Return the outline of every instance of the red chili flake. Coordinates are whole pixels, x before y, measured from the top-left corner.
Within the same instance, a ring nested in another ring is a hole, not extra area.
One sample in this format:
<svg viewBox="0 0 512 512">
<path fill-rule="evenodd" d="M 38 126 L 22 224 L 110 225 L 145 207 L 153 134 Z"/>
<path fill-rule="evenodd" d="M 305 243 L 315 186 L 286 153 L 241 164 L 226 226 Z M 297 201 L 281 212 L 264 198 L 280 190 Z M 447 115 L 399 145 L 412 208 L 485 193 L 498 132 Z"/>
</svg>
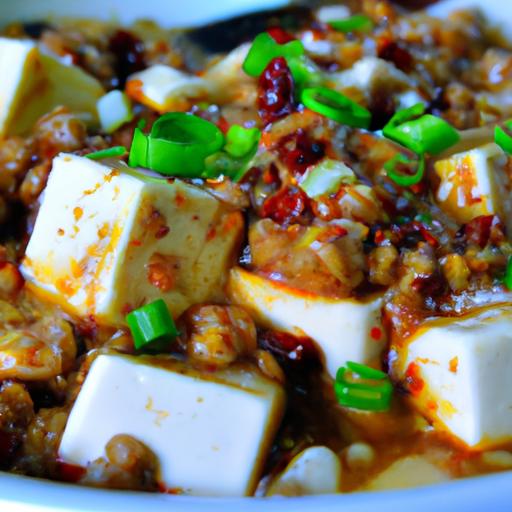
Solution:
<svg viewBox="0 0 512 512">
<path fill-rule="evenodd" d="M 142 241 L 138 240 L 131 240 L 129 243 L 129 245 L 133 246 L 138 247 L 142 246 Z"/>
<path fill-rule="evenodd" d="M 384 232 L 380 229 L 376 231 L 374 238 L 375 243 L 378 245 L 385 241 L 386 238 Z"/>
<path fill-rule="evenodd" d="M 438 407 L 438 403 L 433 400 L 428 400 L 426 405 L 429 410 L 433 412 L 437 411 Z"/>
<path fill-rule="evenodd" d="M 131 33 L 125 30 L 117 30 L 111 37 L 109 41 L 109 51 L 113 53 L 116 57 L 115 68 L 117 79 L 112 85 L 116 87 L 123 88 L 128 76 L 135 72 L 146 68 L 144 52 L 144 46 L 142 41 Z"/>
<path fill-rule="evenodd" d="M 324 229 L 322 231 L 317 238 L 318 241 L 324 243 L 330 243 L 348 234 L 347 230 L 341 226 L 331 225 L 333 226 L 328 226 Z"/>
<path fill-rule="evenodd" d="M 122 315 L 126 315 L 130 313 L 134 309 L 132 305 L 128 303 L 126 303 L 122 306 L 121 311 Z"/>
<path fill-rule="evenodd" d="M 218 128 L 222 131 L 225 136 L 229 130 L 230 126 L 230 125 L 226 118 L 222 116 L 221 115 L 217 122 L 217 124 Z"/>
<path fill-rule="evenodd" d="M 457 373 L 458 369 L 458 365 L 459 361 L 457 356 L 456 356 L 450 360 L 449 363 L 449 371 L 453 373 Z"/>
<path fill-rule="evenodd" d="M 178 207 L 180 207 L 185 203 L 186 199 L 184 195 L 180 193 L 176 193 L 175 198 L 175 202 Z"/>
<path fill-rule="evenodd" d="M 306 133 L 302 129 L 298 129 L 295 133 L 283 138 L 280 142 L 278 151 L 281 159 L 291 173 L 296 176 L 303 175 L 308 167 L 315 164 L 325 156 L 325 145 L 323 142 L 314 140 Z"/>
<path fill-rule="evenodd" d="M 81 466 L 67 463 L 60 459 L 57 459 L 57 471 L 59 479 L 63 481 L 71 483 L 75 483 L 79 481 L 84 477 L 86 473 L 86 469 Z"/>
<path fill-rule="evenodd" d="M 418 364 L 412 361 L 408 366 L 406 372 L 406 381 L 409 390 L 413 396 L 418 396 L 423 389 L 425 384 L 423 380 L 420 376 L 420 368 Z"/>
<path fill-rule="evenodd" d="M 262 179 L 264 183 L 268 185 L 277 184 L 280 182 L 279 176 L 279 172 L 276 166 L 273 163 L 267 167 L 264 171 L 262 175 Z"/>
<path fill-rule="evenodd" d="M 210 241 L 215 238 L 216 234 L 216 228 L 213 226 L 211 226 L 208 231 L 206 235 L 206 241 Z"/>
<path fill-rule="evenodd" d="M 158 488 L 158 492 L 165 494 L 174 495 L 178 495 L 183 494 L 183 490 L 180 488 L 167 488 L 162 482 L 158 482 L 157 486 Z"/>
<path fill-rule="evenodd" d="M 271 123 L 293 112 L 294 108 L 294 84 L 292 76 L 285 59 L 282 57 L 276 57 L 267 66 L 259 78 L 258 87 L 258 111 L 260 116 L 265 124 Z"/>
<path fill-rule="evenodd" d="M 161 291 L 166 292 L 170 291 L 176 284 L 176 272 L 179 267 L 176 257 L 164 255 L 156 253 L 151 256 L 146 268 L 147 272 L 147 278 L 150 283 Z"/>
<path fill-rule="evenodd" d="M 264 202 L 261 211 L 261 216 L 270 218 L 280 224 L 286 224 L 298 217 L 306 210 L 308 203 L 307 195 L 300 189 L 292 186 L 283 188 L 273 195 L 267 198 Z"/>
<path fill-rule="evenodd" d="M 295 40 L 295 37 L 280 27 L 272 27 L 267 30 L 268 34 L 279 44 L 285 44 L 291 41 Z"/>
<path fill-rule="evenodd" d="M 162 225 L 164 226 L 160 226 L 155 234 L 155 238 L 160 239 L 164 237 L 169 233 L 170 229 L 168 226 Z"/>
<path fill-rule="evenodd" d="M 378 43 L 378 57 L 380 58 L 394 63 L 397 68 L 403 71 L 407 72 L 411 71 L 414 63 L 414 60 L 410 52 L 405 48 L 401 42 L 398 42 L 387 39 L 381 39 Z"/>
<path fill-rule="evenodd" d="M 317 358 L 318 354 L 314 343 L 310 338 L 294 336 L 288 333 L 271 331 L 266 331 L 260 338 L 260 346 L 264 349 L 269 351 L 275 355 L 294 361 L 301 361 L 304 359 Z"/>
<path fill-rule="evenodd" d="M 434 248 L 439 246 L 439 241 L 423 226 L 421 226 L 419 230 L 422 236 L 426 242 Z"/>
<path fill-rule="evenodd" d="M 489 215 L 487 216 L 477 216 L 464 226 L 464 233 L 468 242 L 475 244 L 483 248 L 488 244 L 491 232 L 491 227 L 495 216 Z"/>
<path fill-rule="evenodd" d="M 382 339 L 383 333 L 381 328 L 375 326 L 371 328 L 370 333 L 370 337 L 375 341 L 379 341 Z"/>
</svg>

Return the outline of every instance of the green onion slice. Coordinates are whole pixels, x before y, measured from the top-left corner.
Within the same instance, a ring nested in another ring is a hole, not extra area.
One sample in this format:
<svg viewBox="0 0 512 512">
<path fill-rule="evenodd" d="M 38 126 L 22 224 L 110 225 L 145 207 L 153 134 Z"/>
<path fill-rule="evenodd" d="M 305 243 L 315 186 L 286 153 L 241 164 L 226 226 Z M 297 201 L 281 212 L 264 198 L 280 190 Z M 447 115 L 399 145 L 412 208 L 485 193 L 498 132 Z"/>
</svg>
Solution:
<svg viewBox="0 0 512 512">
<path fill-rule="evenodd" d="M 323 195 L 336 193 L 342 183 L 353 183 L 357 180 L 354 172 L 342 162 L 329 159 L 325 159 L 315 166 L 308 170 L 304 180 L 299 184 L 300 188 L 311 198 L 315 198 Z"/>
<path fill-rule="evenodd" d="M 400 144 L 418 154 L 422 154 L 427 153 L 436 155 L 449 148 L 460 140 L 460 136 L 457 130 L 441 118 L 428 114 L 424 114 L 426 108 L 422 103 L 418 103 L 409 108 L 398 111 L 391 119 L 383 129 L 384 136 Z"/>
<path fill-rule="evenodd" d="M 226 135 L 226 143 L 224 150 L 230 155 L 236 158 L 241 158 L 256 152 L 261 136 L 261 131 L 257 128 L 247 128 L 237 125 L 232 125 L 229 129 Z"/>
<path fill-rule="evenodd" d="M 512 291 L 512 257 L 511 255 L 508 259 L 505 274 L 503 281 L 504 284 L 506 288 L 510 291 Z"/>
<path fill-rule="evenodd" d="M 503 127 L 499 126 L 495 126 L 495 143 L 504 151 L 508 154 L 512 154 L 512 119 L 503 123 Z"/>
<path fill-rule="evenodd" d="M 162 299 L 158 299 L 129 313 L 126 317 L 127 322 L 133 337 L 134 345 L 137 350 L 141 350 L 153 352 L 163 351 L 167 349 L 176 336 L 179 334 L 172 317 L 166 304 Z"/>
<path fill-rule="evenodd" d="M 371 120 L 371 113 L 365 108 L 356 103 L 344 95 L 334 90 L 324 87 L 316 87 L 312 88 L 307 88 L 302 91 L 301 98 L 302 102 L 307 108 L 345 125 L 362 128 L 368 128 Z"/>
<path fill-rule="evenodd" d="M 325 83 L 325 75 L 321 69 L 310 58 L 305 55 L 298 56 L 287 59 L 287 63 L 293 76 L 295 89 L 297 95 L 297 99 L 300 100 L 300 95 L 302 90 L 308 87 L 310 88 L 320 86 Z"/>
<path fill-rule="evenodd" d="M 256 36 L 243 64 L 243 70 L 249 75 L 255 77 L 260 76 L 267 66 L 274 58 L 283 57 L 288 61 L 287 59 L 299 57 L 304 54 L 304 48 L 302 43 L 297 40 L 291 41 L 284 44 L 280 44 L 275 41 L 269 33 L 263 32 Z"/>
<path fill-rule="evenodd" d="M 373 26 L 373 21 L 369 17 L 365 15 L 359 14 L 344 19 L 336 20 L 328 22 L 328 25 L 335 30 L 341 32 L 346 33 L 358 31 L 363 32 L 368 32 L 372 30 Z"/>
<path fill-rule="evenodd" d="M 409 187 L 418 184 L 423 178 L 425 171 L 425 160 L 424 155 L 418 155 L 418 161 L 408 159 L 404 154 L 398 154 L 384 164 L 384 169 L 386 170 L 388 177 L 394 181 L 398 185 L 402 187 Z M 414 174 L 405 174 L 398 169 L 399 164 L 416 167 Z"/>
<path fill-rule="evenodd" d="M 386 411 L 389 409 L 393 390 L 392 385 L 386 373 L 355 362 L 347 362 L 347 366 L 338 368 L 334 385 L 335 394 L 339 404 L 343 406 L 361 410 L 376 411 Z"/>
<path fill-rule="evenodd" d="M 129 165 L 133 167 L 140 166 L 168 175 L 191 177 L 199 177 L 204 168 L 204 161 L 206 157 L 221 149 L 224 144 L 224 136 L 216 125 L 196 116 L 180 112 L 166 113 L 154 123 L 150 133 L 146 136 L 139 127 L 135 129 L 129 159 Z"/>
<path fill-rule="evenodd" d="M 84 156 L 87 158 L 94 160 L 102 160 L 100 159 L 119 157 L 124 155 L 129 151 L 123 146 L 116 146 L 109 148 L 90 153 Z"/>
</svg>

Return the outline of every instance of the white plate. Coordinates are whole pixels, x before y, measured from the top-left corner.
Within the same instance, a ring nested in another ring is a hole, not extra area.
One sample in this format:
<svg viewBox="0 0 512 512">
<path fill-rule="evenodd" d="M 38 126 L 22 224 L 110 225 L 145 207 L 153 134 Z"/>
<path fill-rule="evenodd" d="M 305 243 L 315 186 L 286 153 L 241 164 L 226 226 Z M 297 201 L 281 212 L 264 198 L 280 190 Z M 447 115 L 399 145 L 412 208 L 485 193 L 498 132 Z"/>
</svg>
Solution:
<svg viewBox="0 0 512 512">
<path fill-rule="evenodd" d="M 179 497 L 155 494 L 92 489 L 14 475 L 0 472 L 0 512 L 60 512 L 64 511 L 83 512 L 139 512 L 147 510 L 153 512 L 366 512 L 512 512 L 512 472 L 508 472 L 408 490 L 350 494 L 320 497 L 253 499 L 214 499 Z M 166 26 L 194 25 L 257 9 L 287 4 L 286 0 L 151 0 L 0 0 L 0 19 L 2 23 L 22 19 L 40 19 L 48 15 L 101 17 L 105 18 L 114 17 L 126 24 L 140 17 L 153 17 Z M 512 38 L 512 8 L 509 0 L 446 0 L 430 9 L 437 15 L 444 15 L 452 9 L 479 5 L 493 23 L 500 25 Z"/>
</svg>

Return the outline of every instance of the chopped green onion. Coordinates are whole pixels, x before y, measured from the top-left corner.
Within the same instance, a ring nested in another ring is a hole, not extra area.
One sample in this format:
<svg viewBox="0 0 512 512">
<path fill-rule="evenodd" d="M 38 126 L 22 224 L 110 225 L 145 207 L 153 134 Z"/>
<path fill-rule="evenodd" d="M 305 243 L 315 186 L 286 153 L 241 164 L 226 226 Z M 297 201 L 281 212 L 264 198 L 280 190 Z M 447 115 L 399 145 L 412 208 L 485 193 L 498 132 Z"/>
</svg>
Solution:
<svg viewBox="0 0 512 512">
<path fill-rule="evenodd" d="M 124 124 L 129 122 L 134 118 L 131 102 L 126 94 L 118 90 L 113 90 L 101 97 L 97 103 L 97 109 L 100 122 L 103 131 L 108 134 L 112 133 Z"/>
<path fill-rule="evenodd" d="M 432 216 L 430 213 L 426 212 L 427 213 L 423 213 L 417 214 L 414 218 L 414 220 L 420 222 L 424 224 L 431 225 L 433 220 Z"/>
<path fill-rule="evenodd" d="M 112 158 L 121 156 L 125 155 L 128 151 L 124 146 L 115 146 L 110 148 L 109 148 L 90 153 L 84 156 L 87 158 L 94 160 L 99 160 L 107 158 Z"/>
<path fill-rule="evenodd" d="M 204 161 L 206 157 L 220 150 L 224 143 L 224 136 L 216 125 L 196 116 L 180 112 L 166 113 L 154 123 L 149 135 L 145 135 L 140 128 L 136 128 L 130 152 L 129 165 L 133 167 L 139 166 L 148 168 L 163 174 L 190 177 L 199 177 L 204 169 Z"/>
<path fill-rule="evenodd" d="M 257 128 L 247 128 L 237 125 L 232 125 L 229 129 L 226 136 L 226 143 L 224 150 L 230 155 L 236 158 L 246 157 L 249 154 L 254 154 L 257 149 L 261 136 L 261 131 Z"/>
<path fill-rule="evenodd" d="M 304 88 L 321 86 L 325 81 L 325 76 L 323 72 L 310 58 L 305 55 L 298 56 L 287 59 L 287 62 L 293 77 L 295 89 L 299 100 L 301 92 Z"/>
<path fill-rule="evenodd" d="M 441 118 L 428 114 L 424 114 L 426 108 L 422 103 L 418 103 L 409 108 L 398 111 L 391 119 L 383 129 L 384 136 L 400 144 L 418 154 L 422 154 L 427 153 L 436 155 L 449 148 L 460 140 L 460 136 L 457 130 Z"/>
<path fill-rule="evenodd" d="M 510 291 L 512 291 L 512 255 L 508 258 L 505 275 L 503 281 L 504 284 L 506 288 Z"/>
<path fill-rule="evenodd" d="M 354 172 L 342 162 L 329 159 L 326 159 L 315 166 L 308 170 L 304 180 L 299 184 L 300 188 L 311 198 L 315 198 L 323 195 L 336 193 L 342 183 L 354 183 L 356 179 Z"/>
<path fill-rule="evenodd" d="M 288 61 L 289 59 L 299 57 L 304 54 L 304 48 L 302 43 L 297 40 L 291 41 L 284 44 L 280 44 L 275 41 L 269 33 L 263 32 L 256 36 L 245 60 L 242 67 L 246 74 L 255 77 L 259 77 L 266 67 L 274 58 L 283 57 Z"/>
<path fill-rule="evenodd" d="M 418 155 L 418 161 L 411 160 L 402 154 L 398 154 L 384 164 L 384 169 L 386 170 L 388 177 L 392 179 L 396 184 L 402 187 L 409 187 L 418 184 L 423 178 L 425 170 L 425 160 L 424 155 Z M 398 169 L 398 164 L 402 164 L 410 166 L 412 164 L 416 165 L 416 171 L 411 175 L 402 173 Z"/>
<path fill-rule="evenodd" d="M 340 367 L 337 372 L 334 387 L 335 393 L 339 404 L 343 406 L 361 410 L 376 411 L 386 411 L 389 409 L 392 395 L 392 385 L 386 373 L 380 371 L 358 363 L 351 362 L 347 362 L 347 367 Z"/>
<path fill-rule="evenodd" d="M 302 91 L 301 101 L 307 108 L 345 125 L 362 128 L 368 128 L 371 120 L 371 113 L 366 109 L 339 92 L 325 87 L 315 87 L 313 88 L 307 88 Z"/>
<path fill-rule="evenodd" d="M 498 126 L 495 127 L 495 143 L 504 151 L 508 154 L 512 154 L 512 119 L 503 123 L 504 127 Z"/>
<path fill-rule="evenodd" d="M 166 350 L 174 339 L 179 334 L 172 317 L 166 304 L 162 299 L 158 299 L 129 313 L 126 317 L 127 322 L 133 337 L 134 345 L 137 350 L 152 351 L 162 351 Z"/>
<path fill-rule="evenodd" d="M 345 19 L 336 20 L 328 22 L 328 25 L 335 30 L 341 32 L 346 33 L 358 31 L 364 32 L 368 32 L 372 30 L 373 26 L 373 21 L 369 17 L 365 15 L 360 14 L 349 17 Z"/>
</svg>

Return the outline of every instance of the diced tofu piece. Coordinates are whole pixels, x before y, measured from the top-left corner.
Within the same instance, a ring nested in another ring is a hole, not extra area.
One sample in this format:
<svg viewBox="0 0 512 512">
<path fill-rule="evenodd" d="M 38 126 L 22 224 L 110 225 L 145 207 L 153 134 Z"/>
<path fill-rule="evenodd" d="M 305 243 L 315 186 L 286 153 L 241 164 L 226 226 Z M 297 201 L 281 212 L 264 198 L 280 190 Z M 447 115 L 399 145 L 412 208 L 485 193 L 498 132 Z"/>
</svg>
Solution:
<svg viewBox="0 0 512 512">
<path fill-rule="evenodd" d="M 436 198 L 441 208 L 458 222 L 466 223 L 477 216 L 499 214 L 508 226 L 512 228 L 512 216 L 511 183 L 504 169 L 505 158 L 503 153 L 497 145 L 492 143 L 467 151 L 455 154 L 446 159 L 440 160 L 435 163 L 435 171 L 441 180 L 436 194 Z"/>
<path fill-rule="evenodd" d="M 207 82 L 203 79 L 183 72 L 166 65 L 159 64 L 150 67 L 129 77 L 126 87 L 127 94 L 133 99 L 144 104 L 153 109 L 162 112 L 178 109 L 184 106 L 188 106 L 184 102 L 184 98 L 189 99 L 196 99 L 205 97 L 208 93 Z"/>
<path fill-rule="evenodd" d="M 280 495 L 285 496 L 316 495 L 323 494 L 333 494 L 339 492 L 341 480 L 341 464 L 338 456 L 331 450 L 324 446 L 315 446 L 306 449 L 294 457 L 286 467 L 284 471 L 273 481 L 267 493 L 268 496 Z"/>
<path fill-rule="evenodd" d="M 96 118 L 96 102 L 104 93 L 103 87 L 96 79 L 76 66 L 64 64 L 56 58 L 41 52 L 34 41 L 0 38 L 0 75 L 2 79 L 0 86 L 0 136 L 24 133 L 28 131 L 39 117 L 59 105 L 64 105 L 80 115 L 87 122 L 94 122 Z"/>
<path fill-rule="evenodd" d="M 446 430 L 472 448 L 488 448 L 512 439 L 512 372 L 512 305 L 488 308 L 459 318 L 445 318 L 428 321 L 409 339 L 396 348 L 397 357 L 393 359 L 392 374 L 404 382 L 404 386 L 409 389 L 411 403 L 438 428 Z"/>
<path fill-rule="evenodd" d="M 337 370 L 348 361 L 368 363 L 377 359 L 385 345 L 386 339 L 381 323 L 381 314 L 382 296 L 374 297 L 367 302 L 361 302 L 351 299 L 332 299 L 311 294 L 291 288 L 282 283 L 265 278 L 239 268 L 231 269 L 228 291 L 233 302 L 245 307 L 254 314 L 261 324 L 279 330 L 300 336 L 306 335 L 314 340 L 323 358 L 328 373 L 334 378 Z"/>
<path fill-rule="evenodd" d="M 259 478 L 266 456 L 279 425 L 284 409 L 284 391 L 275 383 L 262 377 L 254 368 L 242 366 L 204 375 L 176 360 L 101 354 L 93 363 L 71 412 L 60 444 L 59 455 L 66 462 L 83 466 L 105 455 L 105 446 L 112 437 L 122 433 L 130 435 L 142 442 L 154 452 L 160 464 L 159 482 L 166 488 L 181 488 L 186 494 L 218 496 L 244 496 L 253 492 Z"/>
<path fill-rule="evenodd" d="M 321 7 L 316 11 L 315 16 L 317 20 L 323 23 L 326 23 L 343 19 L 350 17 L 351 13 L 349 8 L 344 5 L 326 5 Z"/>
<path fill-rule="evenodd" d="M 363 93 L 368 102 L 378 89 L 379 94 L 386 93 L 397 93 L 407 91 L 415 88 L 414 84 L 408 76 L 389 62 L 375 57 L 368 56 L 361 59 L 354 64 L 352 68 L 337 73 L 333 73 L 330 77 L 330 81 L 333 87 L 339 90 L 344 91 L 355 88 Z"/>
<path fill-rule="evenodd" d="M 250 43 L 246 43 L 236 48 L 205 71 L 203 78 L 208 83 L 209 91 L 209 100 L 221 103 L 233 101 L 240 102 L 254 103 L 257 92 L 254 79 L 245 73 L 242 68 L 243 63 L 248 53 L 250 47 Z"/>
<path fill-rule="evenodd" d="M 240 212 L 232 211 L 205 191 L 180 181 L 151 177 L 129 168 L 121 162 L 111 161 L 99 163 L 84 157 L 62 154 L 54 159 L 52 170 L 21 270 L 31 288 L 47 293 L 71 313 L 84 317 L 92 315 L 97 322 L 116 326 L 125 324 L 124 317 L 129 310 L 158 298 L 165 300 L 175 317 L 192 304 L 222 299 L 223 282 L 237 250 L 243 232 L 243 220 Z"/>
<path fill-rule="evenodd" d="M 97 109 L 101 127 L 105 133 L 112 133 L 124 124 L 131 121 L 134 115 L 133 112 L 131 102 L 126 94 L 118 90 L 113 90 L 100 98 L 97 103 Z"/>
<path fill-rule="evenodd" d="M 374 491 L 394 489 L 403 489 L 435 484 L 450 480 L 449 475 L 444 471 L 423 457 L 419 456 L 410 456 L 398 460 L 386 469 L 380 473 L 360 490 L 370 490 Z"/>
</svg>

